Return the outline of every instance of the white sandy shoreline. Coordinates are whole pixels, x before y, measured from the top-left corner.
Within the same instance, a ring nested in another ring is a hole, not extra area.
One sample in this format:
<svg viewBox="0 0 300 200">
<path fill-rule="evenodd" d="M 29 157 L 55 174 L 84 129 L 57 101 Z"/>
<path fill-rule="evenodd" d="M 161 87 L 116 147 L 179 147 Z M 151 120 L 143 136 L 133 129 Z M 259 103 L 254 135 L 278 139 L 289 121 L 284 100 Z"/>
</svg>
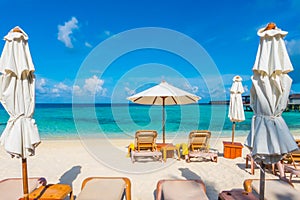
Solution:
<svg viewBox="0 0 300 200">
<path fill-rule="evenodd" d="M 199 178 L 203 180 L 207 188 L 207 194 L 210 199 L 217 199 L 219 191 L 243 187 L 243 181 L 248 178 L 259 178 L 259 172 L 257 168 L 254 175 L 249 174 L 250 169 L 245 169 L 245 155 L 250 151 L 246 148 L 243 148 L 243 156 L 235 159 L 227 159 L 222 156 L 223 150 L 223 145 L 222 141 L 230 141 L 232 138 L 220 138 L 217 140 L 212 139 L 211 144 L 214 144 L 214 148 L 218 149 L 220 154 L 218 159 L 218 163 L 204 161 L 187 163 L 183 160 L 179 161 L 169 158 L 166 163 L 154 162 L 141 162 L 131 163 L 130 158 L 126 157 L 127 150 L 125 146 L 134 141 L 126 139 L 114 139 L 98 141 L 83 141 L 78 139 L 62 140 L 42 140 L 42 143 L 37 148 L 35 156 L 28 158 L 28 172 L 30 177 L 42 176 L 46 178 L 49 183 L 62 183 L 72 185 L 75 197 L 79 193 L 83 179 L 90 176 L 125 176 L 131 179 L 132 185 L 132 199 L 137 199 L 148 200 L 155 199 L 155 191 L 157 182 L 162 179 L 192 179 Z M 21 177 L 21 160 L 16 158 L 12 159 L 1 147 L 0 155 L 1 159 L 0 166 L 0 179 L 15 177 Z M 244 143 L 245 137 L 235 137 L 236 142 Z M 300 189 L 298 178 L 294 178 L 296 181 L 295 187 Z M 266 178 L 278 178 L 267 173 Z M 135 168 L 140 173 L 134 173 Z M 172 141 L 174 143 L 181 141 Z M 97 146 L 101 146 L 100 150 Z"/>
</svg>

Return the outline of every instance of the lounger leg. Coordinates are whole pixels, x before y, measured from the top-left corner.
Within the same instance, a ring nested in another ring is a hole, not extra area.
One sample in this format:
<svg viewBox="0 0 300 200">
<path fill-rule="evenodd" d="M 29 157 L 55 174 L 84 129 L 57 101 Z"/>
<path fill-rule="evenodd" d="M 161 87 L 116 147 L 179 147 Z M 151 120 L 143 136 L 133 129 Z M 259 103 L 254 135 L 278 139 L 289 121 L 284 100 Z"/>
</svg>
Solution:
<svg viewBox="0 0 300 200">
<path fill-rule="evenodd" d="M 165 181 L 164 180 L 160 180 L 160 182 L 159 180 L 157 184 L 156 195 L 156 200 L 161 200 L 162 198 L 162 185 Z"/>
<path fill-rule="evenodd" d="M 190 163 L 190 156 L 189 155 L 185 155 L 185 159 L 187 163 Z"/>
<path fill-rule="evenodd" d="M 254 172 L 255 166 L 253 158 L 251 156 L 251 174 L 254 175 Z"/>
<path fill-rule="evenodd" d="M 134 154 L 135 153 L 131 152 L 131 160 L 133 164 L 135 161 Z"/>
<path fill-rule="evenodd" d="M 177 160 L 181 160 L 180 146 L 181 145 L 176 144 L 176 150 L 177 156 Z M 174 151 L 174 153 L 175 153 L 175 152 Z"/>
<path fill-rule="evenodd" d="M 291 171 L 289 181 L 290 179 L 290 183 L 291 183 L 293 175 L 296 175 L 294 176 L 299 177 L 299 173 L 298 169 L 294 169 L 296 170 Z"/>
<path fill-rule="evenodd" d="M 212 159 L 212 161 L 217 163 L 218 157 L 219 156 L 213 156 Z"/>
<path fill-rule="evenodd" d="M 163 148 L 163 159 L 165 163 L 166 161 L 167 153 L 167 149 L 165 148 Z"/>
<path fill-rule="evenodd" d="M 71 191 L 69 195 L 70 200 L 74 200 L 74 198 L 73 191 Z"/>
<path fill-rule="evenodd" d="M 154 158 L 155 159 L 161 162 L 163 162 L 162 155 L 162 154 L 158 155 L 155 155 Z"/>
<path fill-rule="evenodd" d="M 249 158 L 247 154 L 246 157 L 246 166 L 244 167 L 248 168 L 248 164 Z"/>
<path fill-rule="evenodd" d="M 251 168 L 251 172 L 250 170 L 251 175 L 254 175 L 254 171 L 255 167 L 254 165 L 254 161 L 251 156 L 252 155 L 247 154 L 246 157 L 246 168 L 250 167 L 249 166 L 248 162 L 249 162 L 250 159 L 250 163 L 251 167 L 250 165 Z"/>
<path fill-rule="evenodd" d="M 275 176 L 276 175 L 275 166 L 275 164 L 272 164 L 272 172 Z"/>
</svg>

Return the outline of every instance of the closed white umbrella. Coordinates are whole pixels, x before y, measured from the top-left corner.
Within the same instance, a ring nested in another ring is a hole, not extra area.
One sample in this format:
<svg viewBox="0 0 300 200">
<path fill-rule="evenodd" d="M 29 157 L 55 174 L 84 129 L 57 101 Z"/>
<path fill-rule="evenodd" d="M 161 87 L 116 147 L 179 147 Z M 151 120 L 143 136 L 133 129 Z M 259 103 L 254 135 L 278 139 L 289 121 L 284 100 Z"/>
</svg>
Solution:
<svg viewBox="0 0 300 200">
<path fill-rule="evenodd" d="M 135 103 L 149 105 L 162 105 L 163 107 L 162 113 L 163 117 L 162 121 L 163 139 L 163 143 L 165 143 L 165 113 L 164 108 L 165 110 L 165 105 L 179 105 L 195 103 L 201 98 L 197 96 L 175 87 L 171 85 L 164 81 L 159 84 L 146 90 L 134 95 L 127 98 L 129 100 Z"/>
<path fill-rule="evenodd" d="M 234 143 L 234 136 L 235 126 L 236 122 L 241 122 L 245 120 L 244 110 L 243 106 L 242 93 L 244 93 L 244 91 L 242 83 L 242 78 L 239 76 L 235 76 L 233 79 L 233 83 L 230 90 L 230 100 L 229 111 L 228 115 L 229 119 L 233 122 L 232 127 L 232 143 Z"/>
<path fill-rule="evenodd" d="M 28 43 L 28 35 L 19 27 L 14 27 L 4 38 L 6 42 L 0 59 L 0 72 L 2 73 L 0 76 L 0 99 L 1 103 L 10 116 L 7 125 L 2 134 L 0 140 L 6 151 L 14 157 L 15 156 L 22 159 L 22 172 L 23 182 L 24 198 L 28 199 L 27 161 L 27 157 L 34 155 L 36 146 L 40 143 L 40 139 L 37 127 L 34 119 L 32 119 L 34 113 L 35 103 L 35 84 L 34 67 L 30 53 Z"/>
<path fill-rule="evenodd" d="M 278 29 L 274 23 L 270 23 L 267 27 L 259 30 L 257 34 L 260 36 L 260 42 L 257 53 L 255 62 L 253 68 L 251 95 L 251 104 L 254 114 L 252 118 L 251 130 L 245 142 L 245 144 L 251 151 L 252 156 L 254 160 L 261 163 L 262 167 L 261 174 L 260 195 L 260 199 L 264 199 L 264 181 L 265 177 L 263 172 L 264 164 L 271 164 L 280 161 L 284 155 L 297 149 L 298 149 L 294 139 L 281 115 L 287 106 L 289 93 L 291 88 L 292 80 L 288 75 L 288 72 L 292 71 L 293 67 L 290 61 L 283 38 L 287 35 L 287 32 Z"/>
</svg>

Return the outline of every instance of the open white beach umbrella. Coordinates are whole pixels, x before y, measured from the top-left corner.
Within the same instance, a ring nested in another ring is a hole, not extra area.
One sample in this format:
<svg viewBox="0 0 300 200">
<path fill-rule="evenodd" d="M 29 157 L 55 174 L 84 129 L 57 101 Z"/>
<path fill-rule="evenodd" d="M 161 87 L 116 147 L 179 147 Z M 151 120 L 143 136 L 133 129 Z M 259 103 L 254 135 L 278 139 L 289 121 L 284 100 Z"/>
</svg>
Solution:
<svg viewBox="0 0 300 200">
<path fill-rule="evenodd" d="M 28 35 L 19 27 L 15 27 L 4 37 L 5 43 L 0 60 L 0 99 L 1 103 L 9 115 L 10 117 L 0 139 L 1 144 L 3 145 L 6 151 L 14 157 L 21 158 L 22 160 L 22 172 L 23 182 L 24 198 L 28 200 L 27 157 L 34 155 L 36 146 L 40 143 L 40 139 L 37 127 L 33 118 L 35 103 L 35 84 L 34 67 L 30 53 L 28 43 Z"/>
<path fill-rule="evenodd" d="M 252 157 L 256 162 L 260 162 L 262 167 L 261 172 L 260 194 L 260 198 L 264 199 L 264 182 L 265 178 L 263 170 L 264 168 L 264 164 L 271 164 L 280 161 L 284 155 L 297 149 L 298 149 L 294 139 L 281 115 L 287 106 L 289 93 L 291 88 L 292 80 L 288 75 L 288 72 L 292 71 L 293 67 L 290 61 L 283 38 L 287 35 L 287 32 L 281 30 L 273 23 L 269 23 L 267 27 L 259 30 L 257 34 L 260 36 L 260 42 L 257 53 L 255 62 L 253 68 L 251 95 L 251 104 L 254 114 L 252 118 L 251 130 L 244 144 L 251 150 Z"/>
<path fill-rule="evenodd" d="M 244 93 L 244 91 L 242 83 L 242 79 L 239 75 L 233 77 L 233 83 L 230 90 L 230 98 L 229 111 L 228 115 L 229 119 L 233 122 L 232 127 L 232 143 L 234 143 L 234 136 L 235 126 L 236 122 L 241 122 L 245 120 L 244 110 L 242 97 L 242 93 Z"/>
<path fill-rule="evenodd" d="M 197 96 L 175 87 L 171 85 L 164 81 L 161 82 L 161 83 L 157 85 L 139 93 L 129 97 L 127 99 L 135 103 L 149 105 L 161 105 L 163 106 L 162 115 L 162 121 L 163 139 L 163 143 L 165 143 L 165 105 L 179 105 L 195 103 L 201 98 Z"/>
</svg>

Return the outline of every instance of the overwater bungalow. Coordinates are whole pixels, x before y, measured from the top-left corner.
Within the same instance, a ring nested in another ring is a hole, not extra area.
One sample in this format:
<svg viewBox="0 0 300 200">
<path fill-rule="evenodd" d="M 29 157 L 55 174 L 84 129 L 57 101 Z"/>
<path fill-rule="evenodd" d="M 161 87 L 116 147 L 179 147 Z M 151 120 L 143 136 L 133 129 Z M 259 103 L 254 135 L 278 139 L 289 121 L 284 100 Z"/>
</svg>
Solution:
<svg viewBox="0 0 300 200">
<path fill-rule="evenodd" d="M 290 95 L 289 96 L 289 100 L 287 108 L 287 111 L 300 111 L 300 94 L 292 94 Z"/>
<path fill-rule="evenodd" d="M 300 94 L 291 94 L 290 96 L 289 94 L 289 99 L 287 107 L 285 111 L 300 111 Z M 244 110 L 247 111 L 252 111 L 251 107 L 250 106 L 250 95 L 246 95 L 241 98 L 243 98 Z"/>
</svg>

